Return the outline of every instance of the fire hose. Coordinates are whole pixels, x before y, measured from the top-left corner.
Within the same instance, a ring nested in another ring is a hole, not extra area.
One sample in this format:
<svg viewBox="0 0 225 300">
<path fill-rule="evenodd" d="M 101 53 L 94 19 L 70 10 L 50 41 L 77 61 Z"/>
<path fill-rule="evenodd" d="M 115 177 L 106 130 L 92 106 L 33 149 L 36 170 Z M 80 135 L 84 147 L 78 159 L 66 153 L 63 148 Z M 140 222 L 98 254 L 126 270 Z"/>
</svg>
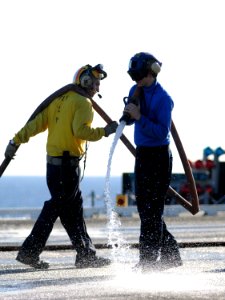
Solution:
<svg viewBox="0 0 225 300">
<path fill-rule="evenodd" d="M 183 197 L 170 186 L 169 187 L 167 193 L 170 196 L 175 198 L 175 200 L 191 213 L 194 215 L 199 212 L 199 200 L 193 175 L 181 141 L 173 121 L 172 120 L 171 128 L 171 132 L 177 149 L 185 172 L 189 186 L 190 190 L 190 198 L 191 196 L 190 202 Z M 53 100 L 66 92 L 70 90 L 80 93 L 82 92 L 77 86 L 73 84 L 69 84 L 57 91 L 51 95 L 40 104 L 31 116 L 27 122 L 33 119 L 36 115 L 50 104 Z M 112 120 L 105 112 L 92 98 L 88 97 L 92 103 L 94 109 L 103 119 L 108 124 L 112 122 Z M 131 153 L 135 156 L 136 150 L 132 144 L 123 133 L 120 138 L 123 143 Z M 0 178 L 11 161 L 12 158 L 6 157 L 0 166 Z M 20 145 L 18 145 L 16 151 L 17 151 Z"/>
</svg>

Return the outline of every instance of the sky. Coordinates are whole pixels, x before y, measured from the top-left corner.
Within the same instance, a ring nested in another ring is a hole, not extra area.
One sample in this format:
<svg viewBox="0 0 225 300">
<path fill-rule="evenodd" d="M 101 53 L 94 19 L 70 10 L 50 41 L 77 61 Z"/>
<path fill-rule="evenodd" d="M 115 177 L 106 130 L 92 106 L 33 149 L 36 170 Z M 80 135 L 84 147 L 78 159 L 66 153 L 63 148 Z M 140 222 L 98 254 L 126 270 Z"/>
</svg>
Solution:
<svg viewBox="0 0 225 300">
<path fill-rule="evenodd" d="M 192 161 L 202 158 L 204 148 L 208 146 L 214 150 L 218 147 L 225 149 L 224 122 L 224 102 L 225 98 L 224 81 L 225 57 L 224 32 L 225 24 L 223 0 L 134 0 L 124 1 L 88 0 L 84 1 L 70 0 L 8 0 L 0 2 L 0 37 L 1 41 L 0 54 L 1 107 L 0 114 L 0 160 L 4 158 L 4 152 L 9 140 L 21 129 L 37 106 L 54 91 L 71 82 L 77 69 L 86 64 L 95 65 L 101 63 L 108 74 L 108 78 L 101 82 L 100 93 L 103 99 L 94 98 L 104 111 L 114 120 L 119 121 L 123 110 L 123 97 L 127 96 L 133 83 L 127 73 L 129 60 L 135 53 L 143 51 L 151 53 L 162 62 L 162 69 L 157 79 L 172 97 L 174 102 L 173 118 L 188 158 Z M 30 139 L 29 143 L 21 145 L 17 152 L 16 157 L 7 168 L 4 175 L 46 175 L 46 143 L 47 131 Z M 85 176 L 105 176 L 106 174 L 110 149 L 114 135 L 89 144 L 85 173 Z M 119 176 L 124 172 L 133 172 L 135 158 L 119 140 L 112 159 L 111 176 Z M 170 140 L 174 159 L 173 172 L 184 172 L 173 139 Z M 103 119 L 95 112 L 93 127 L 102 127 L 106 125 Z M 126 126 L 123 133 L 133 144 L 133 126 Z"/>
</svg>

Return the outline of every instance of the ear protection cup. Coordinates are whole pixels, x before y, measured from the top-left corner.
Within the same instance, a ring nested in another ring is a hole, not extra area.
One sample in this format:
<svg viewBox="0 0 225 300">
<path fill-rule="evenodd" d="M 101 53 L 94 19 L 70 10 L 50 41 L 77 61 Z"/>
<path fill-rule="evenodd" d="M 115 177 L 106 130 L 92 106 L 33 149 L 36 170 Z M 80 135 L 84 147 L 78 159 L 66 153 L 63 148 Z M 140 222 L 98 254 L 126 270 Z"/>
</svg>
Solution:
<svg viewBox="0 0 225 300">
<path fill-rule="evenodd" d="M 88 88 L 92 87 L 93 81 L 92 77 L 88 74 L 87 73 L 82 76 L 82 74 L 80 80 L 80 85 L 84 88 Z"/>
<path fill-rule="evenodd" d="M 159 75 L 157 74 L 161 71 L 161 67 L 158 62 L 155 61 L 153 64 L 152 62 L 151 69 L 154 73 L 154 74 Z"/>
<path fill-rule="evenodd" d="M 158 74 L 161 70 L 161 66 L 159 62 L 154 60 L 151 60 L 147 62 L 148 68 L 151 72 L 152 70 L 153 75 L 155 76 L 159 75 Z"/>
</svg>

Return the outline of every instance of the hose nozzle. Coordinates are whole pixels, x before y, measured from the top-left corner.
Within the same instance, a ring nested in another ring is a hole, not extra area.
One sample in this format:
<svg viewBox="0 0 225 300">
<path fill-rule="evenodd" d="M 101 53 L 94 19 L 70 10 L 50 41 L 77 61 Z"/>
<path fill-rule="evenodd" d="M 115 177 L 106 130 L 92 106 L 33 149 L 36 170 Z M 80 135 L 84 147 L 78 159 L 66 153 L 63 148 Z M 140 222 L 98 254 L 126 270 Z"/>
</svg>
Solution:
<svg viewBox="0 0 225 300">
<path fill-rule="evenodd" d="M 140 101 L 138 97 L 130 96 L 132 97 L 125 97 L 124 96 L 123 101 L 126 107 L 127 103 L 128 104 L 132 103 L 138 106 Z M 120 118 L 119 122 L 123 121 L 127 124 L 125 125 L 130 125 L 132 124 L 134 120 L 131 117 L 129 113 L 125 112 L 124 112 L 122 117 Z"/>
</svg>

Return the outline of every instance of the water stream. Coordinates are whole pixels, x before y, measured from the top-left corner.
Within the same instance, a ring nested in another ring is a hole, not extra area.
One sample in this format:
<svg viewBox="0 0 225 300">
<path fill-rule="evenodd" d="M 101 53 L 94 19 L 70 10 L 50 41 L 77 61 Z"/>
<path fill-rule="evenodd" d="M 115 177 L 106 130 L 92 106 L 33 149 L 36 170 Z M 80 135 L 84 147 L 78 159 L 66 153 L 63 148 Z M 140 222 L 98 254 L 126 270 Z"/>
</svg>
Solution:
<svg viewBox="0 0 225 300">
<path fill-rule="evenodd" d="M 128 242 L 124 238 L 120 230 L 121 222 L 117 213 L 115 209 L 115 201 L 112 201 L 110 193 L 110 176 L 112 160 L 113 156 L 117 143 L 121 136 L 126 123 L 122 121 L 118 126 L 114 138 L 112 145 L 110 149 L 105 182 L 104 194 L 104 198 L 106 206 L 107 216 L 108 241 L 108 245 L 112 248 L 112 261 L 117 262 L 124 261 L 127 256 L 127 251 L 129 248 Z"/>
</svg>

